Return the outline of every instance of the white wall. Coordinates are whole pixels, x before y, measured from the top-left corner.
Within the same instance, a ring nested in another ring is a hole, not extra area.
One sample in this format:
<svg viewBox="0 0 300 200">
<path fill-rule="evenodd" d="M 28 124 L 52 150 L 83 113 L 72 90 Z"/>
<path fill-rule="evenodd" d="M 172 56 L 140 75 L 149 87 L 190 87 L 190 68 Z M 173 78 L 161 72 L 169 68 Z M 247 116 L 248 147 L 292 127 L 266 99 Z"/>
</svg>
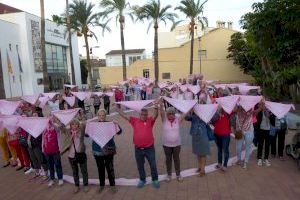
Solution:
<svg viewBox="0 0 300 200">
<path fill-rule="evenodd" d="M 106 66 L 109 67 L 121 66 L 123 65 L 122 62 L 122 55 L 120 54 L 118 55 L 106 55 Z M 142 60 L 143 59 L 147 58 L 146 57 L 146 55 L 145 50 L 143 53 L 133 54 L 126 54 L 126 66 L 129 66 L 129 57 L 134 56 L 140 56 Z"/>
</svg>

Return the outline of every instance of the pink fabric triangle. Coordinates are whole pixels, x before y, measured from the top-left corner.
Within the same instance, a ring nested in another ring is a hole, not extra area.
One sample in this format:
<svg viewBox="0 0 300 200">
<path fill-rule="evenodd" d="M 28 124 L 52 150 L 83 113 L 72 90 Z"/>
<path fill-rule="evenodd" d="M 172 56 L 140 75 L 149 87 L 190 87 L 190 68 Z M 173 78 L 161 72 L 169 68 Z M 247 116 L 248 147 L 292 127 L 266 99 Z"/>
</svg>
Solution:
<svg viewBox="0 0 300 200">
<path fill-rule="evenodd" d="M 67 84 L 64 84 L 64 87 L 73 89 L 74 88 L 75 88 L 79 86 Z"/>
<path fill-rule="evenodd" d="M 78 112 L 79 112 L 80 108 L 76 108 L 74 109 L 65 110 L 53 111 L 52 113 L 59 121 L 65 125 L 68 125 L 72 120 L 73 119 L 74 119 Z"/>
<path fill-rule="evenodd" d="M 218 89 L 220 88 L 225 89 L 226 88 L 226 84 L 217 84 L 213 85 Z"/>
<path fill-rule="evenodd" d="M 237 95 L 239 98 L 239 105 L 243 107 L 242 108 L 246 111 L 249 111 L 250 110 L 258 103 L 262 100 L 262 96 L 255 96 L 241 95 Z"/>
<path fill-rule="evenodd" d="M 86 124 L 86 128 L 85 131 L 91 138 L 94 141 L 102 148 L 111 140 L 116 133 L 120 130 L 118 126 L 112 122 L 89 122 Z"/>
<path fill-rule="evenodd" d="M 196 95 L 197 94 L 200 92 L 200 88 L 199 85 L 189 85 L 188 88 L 192 93 Z"/>
<path fill-rule="evenodd" d="M 112 92 L 106 92 L 103 94 L 110 97 L 114 96 L 114 93 Z"/>
<path fill-rule="evenodd" d="M 182 92 L 186 92 L 188 88 L 187 85 L 182 85 L 181 84 L 180 89 Z"/>
<path fill-rule="evenodd" d="M 100 98 L 103 94 L 103 92 L 93 92 L 93 94 L 99 96 Z"/>
<path fill-rule="evenodd" d="M 267 101 L 265 103 L 266 108 L 270 111 L 279 119 L 283 118 L 291 109 L 294 109 L 295 111 L 295 108 L 293 104 L 285 104 L 273 102 Z"/>
<path fill-rule="evenodd" d="M 73 107 L 75 103 L 75 96 L 67 97 L 64 96 L 63 98 L 67 103 L 69 106 Z"/>
<path fill-rule="evenodd" d="M 0 120 L 2 123 L 3 127 L 7 129 L 10 134 L 15 134 L 16 130 L 20 127 L 17 124 L 19 120 L 20 116 L 12 115 L 0 115 Z"/>
<path fill-rule="evenodd" d="M 130 109 L 134 110 L 138 112 L 140 112 L 142 108 L 143 108 L 147 105 L 153 102 L 155 100 L 142 100 L 138 101 L 127 101 L 115 102 L 116 104 L 120 104 Z"/>
<path fill-rule="evenodd" d="M 0 100 L 0 114 L 9 115 L 10 115 L 14 114 L 18 107 L 20 106 L 21 102 L 22 101 L 12 101 Z"/>
<path fill-rule="evenodd" d="M 89 99 L 91 97 L 91 93 L 89 92 L 70 92 L 75 96 L 80 100 L 83 101 L 86 99 Z"/>
<path fill-rule="evenodd" d="M 215 114 L 217 110 L 219 105 L 217 104 L 196 104 L 194 107 L 194 111 L 197 116 L 206 123 L 208 123 L 212 118 Z"/>
<path fill-rule="evenodd" d="M 21 97 L 21 99 L 31 104 L 31 105 L 35 105 L 37 101 L 39 98 L 40 94 L 37 94 L 33 95 L 26 95 Z"/>
<path fill-rule="evenodd" d="M 50 97 L 48 98 L 52 99 L 58 94 L 60 93 L 54 93 L 56 92 L 52 93 L 43 93 L 41 94 L 45 97 Z"/>
<path fill-rule="evenodd" d="M 50 99 L 47 95 L 46 97 L 39 97 L 39 103 L 40 101 L 39 106 L 39 107 L 43 109 L 47 103 Z"/>
<path fill-rule="evenodd" d="M 227 97 L 216 98 L 217 103 L 220 105 L 221 105 L 225 112 L 228 112 L 226 113 L 231 114 L 237 103 L 239 99 L 239 97 L 237 96 L 225 96 Z"/>
<path fill-rule="evenodd" d="M 22 117 L 19 119 L 18 126 L 21 127 L 23 129 L 35 138 L 36 138 L 41 134 L 42 134 L 47 127 L 49 123 L 49 118 L 41 117 Z"/>
<path fill-rule="evenodd" d="M 174 99 L 166 97 L 163 97 L 164 99 L 165 100 L 173 106 L 178 110 L 183 113 L 187 113 L 189 111 L 194 107 L 197 102 L 197 100 L 182 100 Z"/>
<path fill-rule="evenodd" d="M 167 83 L 158 83 L 159 88 L 163 89 L 163 88 L 167 87 Z"/>
<path fill-rule="evenodd" d="M 239 92 L 243 95 L 244 95 L 248 94 L 249 91 L 255 89 L 260 89 L 260 87 L 258 86 L 252 86 L 242 85 L 237 86 L 239 87 Z"/>
</svg>

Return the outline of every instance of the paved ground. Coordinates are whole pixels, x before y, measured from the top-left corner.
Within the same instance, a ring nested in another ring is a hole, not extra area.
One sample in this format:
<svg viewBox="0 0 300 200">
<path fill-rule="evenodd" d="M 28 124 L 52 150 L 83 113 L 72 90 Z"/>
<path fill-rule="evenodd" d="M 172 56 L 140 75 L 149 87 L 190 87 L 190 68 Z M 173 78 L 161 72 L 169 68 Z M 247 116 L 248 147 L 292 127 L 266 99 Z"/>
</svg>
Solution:
<svg viewBox="0 0 300 200">
<path fill-rule="evenodd" d="M 118 192 L 113 195 L 108 188 L 102 195 L 97 193 L 98 186 L 91 186 L 91 190 L 87 193 L 80 192 L 79 194 L 73 195 L 73 185 L 67 183 L 62 187 L 47 188 L 47 184 L 40 184 L 40 181 L 30 182 L 29 177 L 11 168 L 0 169 L 0 200 L 5 199 L 23 200 L 32 199 L 40 200 L 55 199 L 108 199 L 129 200 L 134 199 L 138 200 L 163 199 L 187 199 L 191 200 L 206 199 L 238 199 L 264 199 L 269 200 L 299 199 L 300 193 L 300 172 L 295 161 L 286 156 L 286 161 L 282 162 L 277 159 L 271 159 L 272 165 L 270 168 L 256 166 L 256 162 L 255 157 L 256 151 L 254 151 L 248 170 L 244 170 L 237 166 L 230 167 L 225 174 L 218 171 L 211 173 L 206 176 L 201 178 L 196 176 L 185 178 L 183 183 L 179 183 L 174 180 L 169 183 L 162 182 L 160 190 L 153 189 L 150 184 L 141 190 L 130 186 L 117 186 Z M 121 123 L 123 130 L 123 134 L 116 137 L 116 143 L 119 151 L 115 157 L 115 170 L 117 178 L 137 178 L 138 175 L 133 154 L 132 134 L 132 130 L 128 123 L 117 116 L 112 117 Z M 188 133 L 189 128 L 189 124 L 185 122 L 181 128 L 182 141 L 181 164 L 182 170 L 197 167 L 196 158 L 191 152 L 191 139 Z M 159 118 L 155 126 L 156 153 L 159 174 L 165 174 L 164 154 L 160 142 L 160 129 L 161 123 Z M 88 139 L 87 142 L 89 178 L 97 178 L 96 165 L 91 153 L 91 150 Z M 216 149 L 215 144 L 211 143 L 211 155 L 208 159 L 208 164 L 216 163 Z M 71 176 L 71 170 L 65 156 L 63 158 L 64 173 Z M 235 143 L 233 139 L 230 146 L 231 157 L 235 155 Z M 149 175 L 149 167 L 146 163 L 147 175 Z"/>
</svg>

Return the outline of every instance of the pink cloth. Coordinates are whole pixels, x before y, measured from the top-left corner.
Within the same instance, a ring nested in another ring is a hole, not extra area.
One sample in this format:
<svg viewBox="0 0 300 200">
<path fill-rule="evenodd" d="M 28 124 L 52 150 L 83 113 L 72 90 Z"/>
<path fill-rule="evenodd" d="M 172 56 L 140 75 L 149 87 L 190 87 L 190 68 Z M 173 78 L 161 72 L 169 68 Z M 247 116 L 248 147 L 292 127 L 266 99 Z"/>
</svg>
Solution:
<svg viewBox="0 0 300 200">
<path fill-rule="evenodd" d="M 103 94 L 103 92 L 93 92 L 93 94 L 99 96 L 100 98 Z"/>
<path fill-rule="evenodd" d="M 0 100 L 0 114 L 9 115 L 10 115 L 14 114 L 18 107 L 20 106 L 21 102 L 22 101 L 12 101 Z"/>
<path fill-rule="evenodd" d="M 138 112 L 140 112 L 142 108 L 143 108 L 147 105 L 153 102 L 155 100 L 141 100 L 137 101 L 125 101 L 115 102 L 116 104 L 120 104 L 130 109 L 134 110 Z"/>
<path fill-rule="evenodd" d="M 103 94 L 110 97 L 114 96 L 114 93 L 112 92 L 106 92 Z"/>
<path fill-rule="evenodd" d="M 40 96 L 40 94 L 35 94 L 37 95 L 25 95 L 21 97 L 21 99 L 31 104 L 31 105 L 35 105 Z"/>
<path fill-rule="evenodd" d="M 71 96 L 69 97 L 63 96 L 63 98 L 67 103 L 69 106 L 73 107 L 75 104 L 75 96 Z"/>
<path fill-rule="evenodd" d="M 40 101 L 39 106 L 39 107 L 43 109 L 47 103 L 50 99 L 47 95 L 46 97 L 39 97 L 39 103 Z"/>
<path fill-rule="evenodd" d="M 182 92 L 186 92 L 187 88 L 188 88 L 187 85 L 182 85 L 181 84 L 180 89 Z"/>
<path fill-rule="evenodd" d="M 86 99 L 89 99 L 91 96 L 91 92 L 70 92 L 75 96 L 80 100 L 83 101 Z"/>
<path fill-rule="evenodd" d="M 295 111 L 295 108 L 293 104 L 285 104 L 273 102 L 267 101 L 265 103 L 266 108 L 270 111 L 279 119 L 283 118 L 291 109 L 294 109 Z"/>
<path fill-rule="evenodd" d="M 163 89 L 163 88 L 167 87 L 167 84 L 165 83 L 158 83 L 159 88 Z"/>
<path fill-rule="evenodd" d="M 184 92 L 184 96 L 185 100 L 193 100 L 193 93 L 189 91 L 185 91 L 187 92 Z"/>
<path fill-rule="evenodd" d="M 27 132 L 32 136 L 35 138 L 36 138 L 45 131 L 45 130 L 48 126 L 49 122 L 49 118 L 41 117 L 21 117 L 18 122 L 18 126 L 25 130 Z"/>
<path fill-rule="evenodd" d="M 215 114 L 218 109 L 219 104 L 198 104 L 194 106 L 194 111 L 197 116 L 206 123 L 210 122 L 210 121 Z"/>
<path fill-rule="evenodd" d="M 41 94 L 45 97 L 50 97 L 48 98 L 52 99 L 58 94 L 60 93 L 52 92 L 54 93 L 43 93 Z"/>
<path fill-rule="evenodd" d="M 197 94 L 200 92 L 200 88 L 199 85 L 188 85 L 188 89 L 194 94 L 196 95 Z"/>
<path fill-rule="evenodd" d="M 237 95 L 239 98 L 239 103 L 238 103 L 246 112 L 250 110 L 258 103 L 262 100 L 262 96 L 253 96 L 241 95 Z"/>
<path fill-rule="evenodd" d="M 183 113 L 187 113 L 189 111 L 196 105 L 197 101 L 198 100 L 182 100 L 174 99 L 166 97 L 163 97 L 164 99 L 165 100 L 177 109 Z"/>
<path fill-rule="evenodd" d="M 74 117 L 76 116 L 80 109 L 79 108 L 75 108 L 75 109 L 64 110 L 54 111 L 52 113 L 57 119 L 65 125 L 69 124 Z"/>
<path fill-rule="evenodd" d="M 228 96 L 224 97 L 216 98 L 216 102 L 220 105 L 221 105 L 225 112 L 229 113 L 227 114 L 231 114 L 231 113 L 235 107 L 239 99 L 239 97 L 237 96 Z"/>
<path fill-rule="evenodd" d="M 88 122 L 86 125 L 86 127 L 85 131 L 91 138 L 94 141 L 101 147 L 104 147 L 116 134 L 120 130 L 118 126 L 115 123 L 111 122 Z"/>
<path fill-rule="evenodd" d="M 0 121 L 4 124 L 2 124 L 4 128 L 6 128 L 10 134 L 15 134 L 17 130 L 19 127 L 17 123 L 18 123 L 20 116 L 12 115 L 0 115 Z"/>
<path fill-rule="evenodd" d="M 176 116 L 175 120 L 172 122 L 171 122 L 166 118 L 163 122 L 162 138 L 162 142 L 163 146 L 171 147 L 175 147 L 181 145 L 180 128 L 179 123 L 180 125 L 179 117 Z"/>
</svg>

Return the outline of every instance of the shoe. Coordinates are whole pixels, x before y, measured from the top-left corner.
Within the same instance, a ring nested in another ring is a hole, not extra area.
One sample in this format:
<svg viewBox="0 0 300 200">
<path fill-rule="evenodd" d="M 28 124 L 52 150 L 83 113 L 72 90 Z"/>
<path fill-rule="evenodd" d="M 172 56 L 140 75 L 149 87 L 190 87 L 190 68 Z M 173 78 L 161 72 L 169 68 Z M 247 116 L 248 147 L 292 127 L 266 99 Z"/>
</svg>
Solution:
<svg viewBox="0 0 300 200">
<path fill-rule="evenodd" d="M 166 182 L 170 182 L 172 178 L 172 176 L 168 175 L 167 174 L 166 181 Z"/>
<path fill-rule="evenodd" d="M 15 167 L 19 164 L 17 163 L 13 164 L 12 163 L 11 167 Z"/>
<path fill-rule="evenodd" d="M 85 193 L 89 192 L 89 187 L 88 186 L 84 186 L 84 191 Z"/>
<path fill-rule="evenodd" d="M 215 169 L 220 169 L 222 166 L 219 162 L 215 167 Z"/>
<path fill-rule="evenodd" d="M 263 164 L 262 159 L 258 159 L 257 164 L 258 166 L 262 166 Z"/>
<path fill-rule="evenodd" d="M 75 194 L 76 194 L 80 191 L 80 187 L 76 186 L 73 192 Z"/>
<path fill-rule="evenodd" d="M 264 161 L 264 165 L 268 167 L 272 166 L 271 165 L 270 161 L 267 159 L 265 160 Z"/>
<path fill-rule="evenodd" d="M 58 186 L 61 186 L 65 183 L 64 182 L 61 178 L 58 182 Z"/>
<path fill-rule="evenodd" d="M 239 160 L 234 164 L 241 166 L 242 165 L 242 161 L 240 160 Z"/>
<path fill-rule="evenodd" d="M 4 168 L 5 168 L 9 166 L 11 164 L 9 162 L 5 164 L 1 167 Z"/>
<path fill-rule="evenodd" d="M 178 182 L 183 182 L 183 178 L 180 174 L 179 176 L 176 177 L 178 178 L 176 178 Z"/>
<path fill-rule="evenodd" d="M 33 172 L 34 170 L 31 168 L 25 168 L 24 171 L 25 175 L 27 175 Z"/>
<path fill-rule="evenodd" d="M 117 189 L 116 186 L 111 186 L 111 192 L 112 194 L 116 194 L 117 193 Z"/>
<path fill-rule="evenodd" d="M 247 162 L 244 162 L 243 166 L 242 167 L 243 169 L 247 169 Z"/>
<path fill-rule="evenodd" d="M 100 186 L 99 191 L 98 189 L 98 193 L 102 193 L 103 192 L 105 187 L 104 186 Z"/>
<path fill-rule="evenodd" d="M 48 187 L 52 187 L 54 185 L 54 181 L 52 180 L 50 180 L 48 184 Z"/>
<path fill-rule="evenodd" d="M 25 166 L 21 166 L 17 168 L 16 171 L 19 171 L 23 169 L 24 167 Z"/>
<path fill-rule="evenodd" d="M 143 188 L 145 184 L 145 181 L 139 180 L 138 185 L 137 183 L 137 188 Z"/>
<path fill-rule="evenodd" d="M 152 186 L 157 189 L 160 188 L 160 182 L 157 180 L 156 180 L 152 182 Z"/>
<path fill-rule="evenodd" d="M 228 171 L 227 170 L 227 167 L 223 166 L 222 168 L 221 166 L 221 171 L 224 172 Z"/>
</svg>

